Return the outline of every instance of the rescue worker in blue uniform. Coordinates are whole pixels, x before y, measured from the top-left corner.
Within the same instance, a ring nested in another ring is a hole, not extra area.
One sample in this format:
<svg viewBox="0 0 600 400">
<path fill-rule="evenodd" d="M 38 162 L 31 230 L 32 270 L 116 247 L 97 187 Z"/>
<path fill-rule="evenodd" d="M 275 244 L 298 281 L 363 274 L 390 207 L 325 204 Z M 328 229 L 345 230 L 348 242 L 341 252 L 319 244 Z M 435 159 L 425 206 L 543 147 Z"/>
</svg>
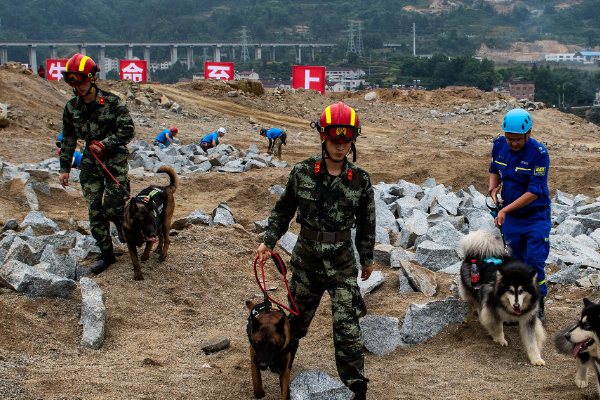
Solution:
<svg viewBox="0 0 600 400">
<path fill-rule="evenodd" d="M 286 145 L 287 134 L 283 129 L 275 128 L 270 129 L 262 128 L 260 131 L 260 135 L 269 139 L 267 154 L 272 154 L 280 160 L 281 160 L 281 148 L 282 144 Z"/>
<path fill-rule="evenodd" d="M 221 127 L 217 131 L 209 134 L 205 136 L 201 139 L 200 145 L 203 150 L 206 151 L 211 148 L 212 148 L 216 147 L 219 143 L 219 139 L 223 137 L 226 133 L 226 132 L 225 128 Z"/>
<path fill-rule="evenodd" d="M 173 138 L 178 134 L 178 129 L 174 126 L 169 129 L 164 130 L 156 137 L 154 141 L 154 145 L 160 147 L 158 148 L 164 149 L 173 144 Z"/>
<path fill-rule="evenodd" d="M 501 189 L 502 207 L 494 221 L 497 227 L 502 229 L 505 239 L 512 251 L 512 255 L 536 270 L 541 293 L 539 318 L 542 322 L 546 321 L 544 302 L 547 291 L 546 277 L 544 269 L 550 248 L 549 237 L 552 224 L 550 206 L 551 202 L 547 183 L 549 166 L 549 156 L 546 147 L 531 137 L 532 119 L 527 111 L 515 108 L 507 113 L 503 122 L 503 129 L 505 136 L 498 138 L 494 141 L 491 157 L 489 184 L 489 194 L 497 202 L 497 193 Z"/>
</svg>

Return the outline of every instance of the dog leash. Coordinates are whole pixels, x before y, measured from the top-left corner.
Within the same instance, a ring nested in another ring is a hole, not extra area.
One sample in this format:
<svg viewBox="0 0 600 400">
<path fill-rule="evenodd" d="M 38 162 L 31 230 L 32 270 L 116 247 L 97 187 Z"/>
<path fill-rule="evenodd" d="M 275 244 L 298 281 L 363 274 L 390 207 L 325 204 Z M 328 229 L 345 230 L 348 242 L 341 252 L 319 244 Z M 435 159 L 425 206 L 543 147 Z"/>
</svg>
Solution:
<svg viewBox="0 0 600 400">
<path fill-rule="evenodd" d="M 254 261 L 254 269 L 256 281 L 264 296 L 265 302 L 270 301 L 275 304 L 276 304 L 292 313 L 292 314 L 297 316 L 300 315 L 298 308 L 295 303 L 291 294 L 286 276 L 286 270 L 285 265 L 277 253 L 272 252 L 271 254 L 275 257 L 274 261 L 279 268 L 284 280 L 288 294 L 288 296 L 292 304 L 296 311 L 294 311 L 280 303 L 272 299 L 268 294 L 266 288 L 266 283 L 264 271 L 264 263 L 262 260 L 260 263 L 261 270 L 263 283 L 261 284 L 258 274 L 257 267 L 258 255 Z"/>
<path fill-rule="evenodd" d="M 486 206 L 490 211 L 491 214 L 495 219 L 502 208 L 501 204 L 496 205 L 494 201 L 495 207 L 491 207 L 489 206 L 487 200 L 487 196 L 485 202 Z M 502 225 L 501 224 L 498 228 L 500 231 L 505 251 L 508 252 L 504 234 L 503 231 Z"/>
<path fill-rule="evenodd" d="M 92 145 L 90 145 L 89 148 L 91 153 L 97 161 L 109 175 L 112 179 L 118 186 L 125 195 L 130 199 L 132 199 L 131 195 L 124 186 L 122 186 L 110 172 L 107 168 L 100 160 L 93 150 L 92 149 Z"/>
</svg>

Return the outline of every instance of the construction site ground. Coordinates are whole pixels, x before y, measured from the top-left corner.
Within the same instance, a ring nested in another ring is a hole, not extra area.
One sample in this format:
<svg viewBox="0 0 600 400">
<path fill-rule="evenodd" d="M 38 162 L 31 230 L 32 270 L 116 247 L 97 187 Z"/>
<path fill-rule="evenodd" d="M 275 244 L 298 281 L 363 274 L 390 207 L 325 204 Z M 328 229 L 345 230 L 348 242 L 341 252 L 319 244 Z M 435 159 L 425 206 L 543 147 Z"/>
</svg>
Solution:
<svg viewBox="0 0 600 400">
<path fill-rule="evenodd" d="M 81 296 L 78 288 L 69 299 L 30 298 L 0 288 L 0 399 L 253 399 L 244 301 L 262 298 L 254 280 L 253 261 L 262 235 L 254 233 L 254 221 L 265 219 L 278 198 L 267 190 L 274 185 L 285 185 L 290 168 L 270 168 L 238 174 L 212 173 L 181 176 L 177 192 L 175 218 L 184 217 L 199 208 L 209 213 L 222 199 L 228 203 L 238 224 L 227 227 L 192 226 L 173 236 L 167 261 L 160 263 L 156 254 L 143 264 L 144 281 L 134 281 L 131 260 L 125 251 L 107 271 L 93 278 L 104 291 L 107 314 L 105 342 L 99 351 L 81 347 Z M 177 126 L 182 145 L 191 143 L 222 126 L 228 130 L 222 142 L 244 150 L 254 143 L 264 152 L 268 141 L 258 135 L 259 127 L 285 127 L 288 131 L 288 145 L 283 147 L 283 157 L 290 165 L 321 152 L 318 134 L 308 126 L 328 104 L 343 101 L 356 109 L 364 130 L 357 142 L 359 166 L 369 171 L 373 183 L 395 183 L 402 179 L 421 185 L 428 176 L 456 191 L 471 184 L 483 193 L 487 192 L 489 157 L 493 139 L 501 134 L 502 112 L 486 115 L 481 112 L 442 116 L 460 109 L 487 109 L 494 101 L 511 98 L 470 88 L 424 92 L 377 90 L 378 100 L 366 103 L 363 93 L 319 94 L 313 91 L 286 91 L 278 96 L 268 90 L 262 95 L 227 96 L 231 89 L 221 81 L 151 86 L 177 103 L 189 116 L 129 103 L 131 114 L 137 119 L 136 138 L 151 142 L 164 127 Z M 541 352 L 547 366 L 530 366 L 516 327 L 505 327 L 509 347 L 495 345 L 478 322 L 450 325 L 424 344 L 398 349 L 382 357 L 366 352 L 366 368 L 370 399 L 596 399 L 596 384 L 590 371 L 590 386 L 581 390 L 574 385 L 575 361 L 554 351 L 551 339 L 555 332 L 577 320 L 582 297 L 599 300 L 598 288 L 581 289 L 568 285 L 550 287 L 546 329 L 549 339 Z M 14 164 L 37 163 L 56 155 L 55 139 L 60 132 L 63 106 L 71 96 L 70 88 L 62 82 L 49 82 L 15 69 L 0 68 L 0 103 L 9 104 L 13 119 L 8 127 L 0 130 L 0 159 Z M 549 183 L 552 196 L 556 190 L 595 197 L 600 196 L 599 127 L 552 109 L 533 111 L 533 137 L 547 144 L 551 160 Z M 369 314 L 403 318 L 409 305 L 442 299 L 452 294 L 453 276 L 438 272 L 438 291 L 432 299 L 420 293 L 399 295 L 398 271 L 376 262 L 386 281 L 366 298 Z M 325 295 L 307 337 L 302 339 L 291 377 L 316 368 L 337 379 L 332 340 L 330 299 Z M 50 197 L 40 194 L 40 211 L 67 230 L 71 219 L 87 221 L 87 210 L 78 184 L 72 193 L 53 187 Z M 17 181 L 0 186 L 0 224 L 13 217 L 21 222 L 29 211 L 22 186 Z M 267 265 L 267 277 L 273 298 L 286 299 L 285 286 L 271 263 Z M 207 356 L 200 348 L 206 340 L 223 336 L 230 338 L 230 348 Z M 277 376 L 269 372 L 263 374 L 267 400 L 281 398 Z M 134 194 L 148 185 L 167 183 L 166 175 L 131 180 Z M 101 88 L 126 94 L 132 82 L 100 83 Z M 294 222 L 290 229 L 297 234 L 299 227 Z M 558 270 L 555 265 L 548 265 L 549 272 Z M 47 182 L 58 183 L 55 176 Z"/>
</svg>

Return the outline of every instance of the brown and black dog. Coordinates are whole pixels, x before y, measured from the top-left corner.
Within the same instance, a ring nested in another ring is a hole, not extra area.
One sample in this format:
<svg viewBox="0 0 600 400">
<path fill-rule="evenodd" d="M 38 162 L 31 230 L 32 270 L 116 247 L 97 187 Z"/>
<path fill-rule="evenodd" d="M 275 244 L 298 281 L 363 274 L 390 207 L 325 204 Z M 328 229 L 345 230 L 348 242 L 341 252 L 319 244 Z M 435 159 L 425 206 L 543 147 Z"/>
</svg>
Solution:
<svg viewBox="0 0 600 400">
<path fill-rule="evenodd" d="M 289 400 L 290 369 L 298 346 L 298 341 L 291 341 L 290 325 L 284 312 L 276 305 L 270 302 L 256 304 L 247 300 L 246 305 L 250 311 L 250 315 L 248 319 L 247 332 L 250 343 L 250 349 L 251 369 L 254 394 L 256 398 L 263 398 L 265 394 L 260 373 L 268 368 L 273 372 L 278 373 L 282 395 L 282 400 Z"/>
<path fill-rule="evenodd" d="M 153 245 L 158 234 L 158 244 L 156 252 L 160 253 L 159 260 L 163 262 L 166 258 L 170 242 L 169 234 L 175 207 L 174 193 L 178 185 L 178 175 L 172 167 L 164 165 L 158 169 L 157 173 L 165 172 L 170 176 L 170 186 L 150 186 L 131 199 L 124 212 L 122 222 L 122 233 L 127 244 L 134 268 L 134 280 L 144 280 L 138 256 L 137 248 L 145 243 L 146 247 L 140 260 L 146 261 L 149 257 Z"/>
</svg>

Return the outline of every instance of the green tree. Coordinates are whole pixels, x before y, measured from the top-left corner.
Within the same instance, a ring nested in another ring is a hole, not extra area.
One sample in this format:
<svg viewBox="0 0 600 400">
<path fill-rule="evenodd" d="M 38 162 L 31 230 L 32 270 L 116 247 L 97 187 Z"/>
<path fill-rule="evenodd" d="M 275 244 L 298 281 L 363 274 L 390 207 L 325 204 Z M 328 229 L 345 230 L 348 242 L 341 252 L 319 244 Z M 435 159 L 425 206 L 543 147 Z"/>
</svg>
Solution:
<svg viewBox="0 0 600 400">
<path fill-rule="evenodd" d="M 477 87 L 482 90 L 487 91 L 492 91 L 494 82 L 494 78 L 492 73 L 488 72 L 483 72 L 478 78 L 477 83 Z"/>
</svg>

